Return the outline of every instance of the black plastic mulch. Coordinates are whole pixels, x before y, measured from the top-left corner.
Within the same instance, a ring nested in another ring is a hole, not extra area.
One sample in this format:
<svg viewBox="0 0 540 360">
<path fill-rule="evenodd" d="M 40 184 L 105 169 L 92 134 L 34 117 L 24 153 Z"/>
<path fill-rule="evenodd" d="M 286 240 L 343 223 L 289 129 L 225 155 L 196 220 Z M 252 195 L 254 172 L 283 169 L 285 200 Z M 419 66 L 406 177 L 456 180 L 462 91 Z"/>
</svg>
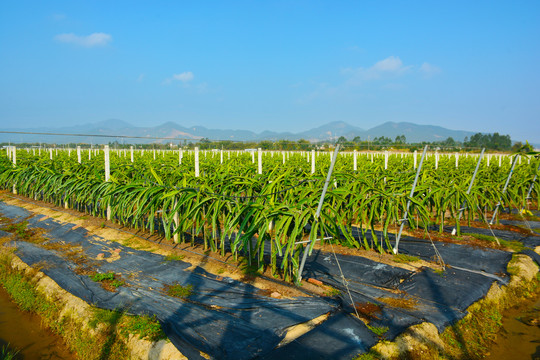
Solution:
<svg viewBox="0 0 540 360">
<path fill-rule="evenodd" d="M 229 278 L 223 278 L 210 274 L 199 268 L 194 271 L 184 271 L 192 265 L 183 261 L 166 261 L 165 257 L 148 252 L 136 250 L 90 235 L 82 228 L 72 229 L 74 224 L 61 224 L 49 218 L 41 221 L 44 217 L 40 215 L 28 219 L 29 228 L 40 228 L 46 230 L 44 236 L 50 239 L 46 244 L 51 250 L 23 241 L 14 241 L 9 244 L 16 247 L 16 255 L 29 265 L 39 264 L 43 272 L 70 293 L 97 307 L 112 310 L 122 309 L 133 315 L 155 314 L 170 340 L 189 358 L 198 359 L 201 351 L 220 359 L 250 359 L 269 353 L 283 338 L 288 327 L 310 320 L 324 314 L 336 311 L 338 305 L 335 301 L 313 297 L 300 297 L 292 299 L 276 299 L 260 294 L 258 288 Z M 80 270 L 86 266 L 102 273 L 111 272 L 121 275 L 127 286 L 120 286 L 116 292 L 107 291 L 97 282 L 92 281 L 88 275 L 80 275 Z M 165 286 L 174 285 L 192 286 L 192 295 L 183 300 L 166 295 Z M 0 212 L 13 218 L 29 216 L 15 207 L 0 203 Z M 66 257 L 66 253 L 53 250 L 55 245 L 70 247 L 72 257 Z M 110 260 L 96 260 L 99 254 Z M 84 253 L 84 259 L 77 258 Z"/>
<path fill-rule="evenodd" d="M 43 268 L 44 272 L 66 290 L 92 304 L 107 309 L 124 309 L 133 314 L 155 314 L 172 342 L 189 358 L 198 359 L 200 350 L 218 359 L 284 358 L 299 359 L 348 359 L 368 350 L 380 339 L 363 322 L 348 314 L 354 312 L 350 298 L 360 309 L 367 304 L 374 304 L 378 310 L 372 313 L 361 315 L 370 319 L 370 326 L 386 330 L 381 337 L 391 340 L 410 326 L 429 320 L 440 330 L 465 316 L 467 307 L 485 296 L 494 281 L 504 284 L 508 279 L 506 268 L 512 253 L 449 243 L 434 242 L 448 268 L 440 273 L 427 268 L 419 268 L 413 271 L 356 256 L 333 254 L 316 250 L 308 258 L 303 277 L 313 277 L 340 290 L 337 301 L 326 298 L 302 297 L 289 300 L 271 298 L 259 293 L 253 286 L 207 273 L 200 267 L 190 268 L 192 264 L 182 261 L 166 261 L 163 256 L 136 250 L 90 235 L 82 228 L 73 228 L 73 224 L 61 224 L 51 219 L 40 221 L 44 216 L 32 216 L 26 210 L 0 202 L 0 212 L 5 216 L 27 220 L 30 227 L 44 228 L 51 243 L 67 244 L 86 256 L 88 266 L 103 272 L 116 272 L 128 285 L 119 287 L 117 292 L 108 292 L 86 275 L 78 275 L 81 264 L 55 251 L 21 241 L 11 242 L 17 249 L 17 255 L 29 265 L 44 262 L 50 265 Z M 429 240 L 403 237 L 399 247 L 400 253 L 415 256 L 427 261 L 439 261 Z M 276 349 L 288 327 L 330 313 L 328 320 L 285 346 Z M 193 285 L 193 293 L 186 299 L 172 298 L 165 293 L 166 286 L 175 284 Z M 501 238 L 516 240 L 517 233 L 502 231 Z M 462 227 L 462 232 L 471 232 L 484 229 Z M 111 262 L 95 260 L 100 253 Z M 395 236 L 390 234 L 390 244 L 394 245 Z M 343 279 L 336 260 L 336 256 L 344 275 Z M 538 262 L 538 255 L 528 254 Z"/>
</svg>

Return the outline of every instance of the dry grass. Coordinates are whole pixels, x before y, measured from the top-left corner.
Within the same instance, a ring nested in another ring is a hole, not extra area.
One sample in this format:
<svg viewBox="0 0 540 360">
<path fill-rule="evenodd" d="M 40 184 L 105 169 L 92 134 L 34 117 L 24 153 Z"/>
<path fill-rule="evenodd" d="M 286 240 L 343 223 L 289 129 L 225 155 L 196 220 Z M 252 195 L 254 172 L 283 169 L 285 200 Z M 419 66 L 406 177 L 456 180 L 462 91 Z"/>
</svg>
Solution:
<svg viewBox="0 0 540 360">
<path fill-rule="evenodd" d="M 402 297 L 397 298 L 391 297 L 381 297 L 376 300 L 378 300 L 392 307 L 400 308 L 405 309 L 414 309 L 417 305 L 417 301 L 413 299 Z"/>
</svg>

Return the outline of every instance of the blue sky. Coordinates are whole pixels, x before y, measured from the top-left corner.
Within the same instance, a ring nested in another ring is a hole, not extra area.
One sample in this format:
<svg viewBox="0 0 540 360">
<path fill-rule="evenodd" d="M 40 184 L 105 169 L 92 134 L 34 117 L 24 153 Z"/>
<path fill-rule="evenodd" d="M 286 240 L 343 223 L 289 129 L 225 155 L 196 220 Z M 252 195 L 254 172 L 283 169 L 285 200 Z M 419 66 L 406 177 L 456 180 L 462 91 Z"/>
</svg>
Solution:
<svg viewBox="0 0 540 360">
<path fill-rule="evenodd" d="M 0 2 L 0 128 L 73 125 L 115 118 L 140 126 L 150 126 L 172 121 L 185 126 L 200 125 L 212 128 L 287 131 L 298 132 L 333 121 L 344 121 L 365 129 L 390 121 L 438 125 L 453 129 L 510 134 L 513 139 L 540 143 L 540 1 L 125 1 L 5 1 Z"/>
</svg>

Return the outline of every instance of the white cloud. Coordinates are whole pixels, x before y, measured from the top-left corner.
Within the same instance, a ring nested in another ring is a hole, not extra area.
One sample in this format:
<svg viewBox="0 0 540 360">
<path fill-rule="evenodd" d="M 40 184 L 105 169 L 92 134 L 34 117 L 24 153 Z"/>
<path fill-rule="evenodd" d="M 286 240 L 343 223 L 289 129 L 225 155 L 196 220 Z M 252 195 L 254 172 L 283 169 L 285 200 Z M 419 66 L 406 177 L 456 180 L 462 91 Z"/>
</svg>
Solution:
<svg viewBox="0 0 540 360">
<path fill-rule="evenodd" d="M 186 83 L 192 80 L 193 80 L 194 76 L 192 72 L 189 71 L 178 74 L 174 74 L 172 77 L 172 80 L 176 80 Z"/>
<path fill-rule="evenodd" d="M 341 74 L 344 75 L 344 81 L 332 84 L 323 82 L 314 84 L 306 85 L 312 89 L 295 100 L 299 104 L 307 104 L 320 99 L 355 99 L 366 96 L 373 96 L 367 89 L 379 89 L 391 91 L 402 91 L 407 89 L 408 81 L 413 81 L 422 77 L 427 78 L 441 72 L 440 68 L 434 65 L 424 62 L 421 66 L 415 65 L 406 65 L 398 56 L 390 56 L 379 61 L 368 67 L 346 68 L 341 70 Z"/>
<path fill-rule="evenodd" d="M 173 74 L 171 78 L 166 78 L 162 83 L 163 85 L 167 85 L 177 81 L 182 83 L 182 87 L 187 88 L 189 88 L 193 86 L 189 83 L 194 79 L 194 75 L 191 71 L 187 71 L 185 72 L 180 73 L 176 74 Z"/>
<path fill-rule="evenodd" d="M 410 66 L 406 67 L 404 67 L 402 62 L 400 58 L 398 57 L 391 56 L 387 58 L 378 62 L 374 65 L 372 66 L 371 71 L 382 72 L 400 72 L 407 69 L 408 68 L 410 68 Z"/>
<path fill-rule="evenodd" d="M 144 79 L 145 75 L 146 74 L 142 73 L 138 76 L 137 81 L 138 82 L 142 82 Z"/>
<path fill-rule="evenodd" d="M 355 69 L 348 68 L 341 71 L 345 74 L 350 75 L 353 82 L 363 81 L 373 79 L 378 79 L 384 76 L 398 76 L 406 73 L 413 68 L 411 65 L 405 66 L 399 57 L 391 56 L 387 58 L 379 61 L 369 68 L 360 67 Z"/>
<path fill-rule="evenodd" d="M 438 67 L 434 65 L 424 62 L 419 69 L 421 73 L 423 73 L 426 77 L 430 77 L 437 74 L 441 72 L 441 69 Z"/>
<path fill-rule="evenodd" d="M 64 43 L 74 44 L 79 46 L 86 47 L 90 48 L 91 47 L 104 46 L 112 41 L 112 37 L 110 34 L 102 33 L 93 33 L 87 36 L 82 36 L 76 35 L 72 33 L 66 33 L 55 36 L 55 40 Z"/>
<path fill-rule="evenodd" d="M 56 13 L 51 15 L 52 20 L 57 21 L 61 21 L 65 19 L 66 19 L 66 15 L 65 14 L 57 13 Z"/>
</svg>

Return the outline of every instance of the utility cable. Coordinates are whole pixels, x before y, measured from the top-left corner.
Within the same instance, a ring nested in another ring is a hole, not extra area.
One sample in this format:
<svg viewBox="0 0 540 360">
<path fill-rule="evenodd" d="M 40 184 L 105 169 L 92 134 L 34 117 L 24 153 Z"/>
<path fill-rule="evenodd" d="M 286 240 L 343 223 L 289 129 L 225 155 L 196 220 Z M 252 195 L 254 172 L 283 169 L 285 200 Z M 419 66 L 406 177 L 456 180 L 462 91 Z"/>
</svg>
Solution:
<svg viewBox="0 0 540 360">
<path fill-rule="evenodd" d="M 346 289 L 350 299 L 352 307 L 353 307 L 356 314 L 357 318 L 360 318 L 359 314 L 354 304 L 354 301 L 351 294 L 348 284 L 348 282 L 345 277 L 336 254 L 334 250 L 332 242 L 330 241 L 331 248 L 335 259 L 339 269 L 342 282 Z"/>
</svg>

